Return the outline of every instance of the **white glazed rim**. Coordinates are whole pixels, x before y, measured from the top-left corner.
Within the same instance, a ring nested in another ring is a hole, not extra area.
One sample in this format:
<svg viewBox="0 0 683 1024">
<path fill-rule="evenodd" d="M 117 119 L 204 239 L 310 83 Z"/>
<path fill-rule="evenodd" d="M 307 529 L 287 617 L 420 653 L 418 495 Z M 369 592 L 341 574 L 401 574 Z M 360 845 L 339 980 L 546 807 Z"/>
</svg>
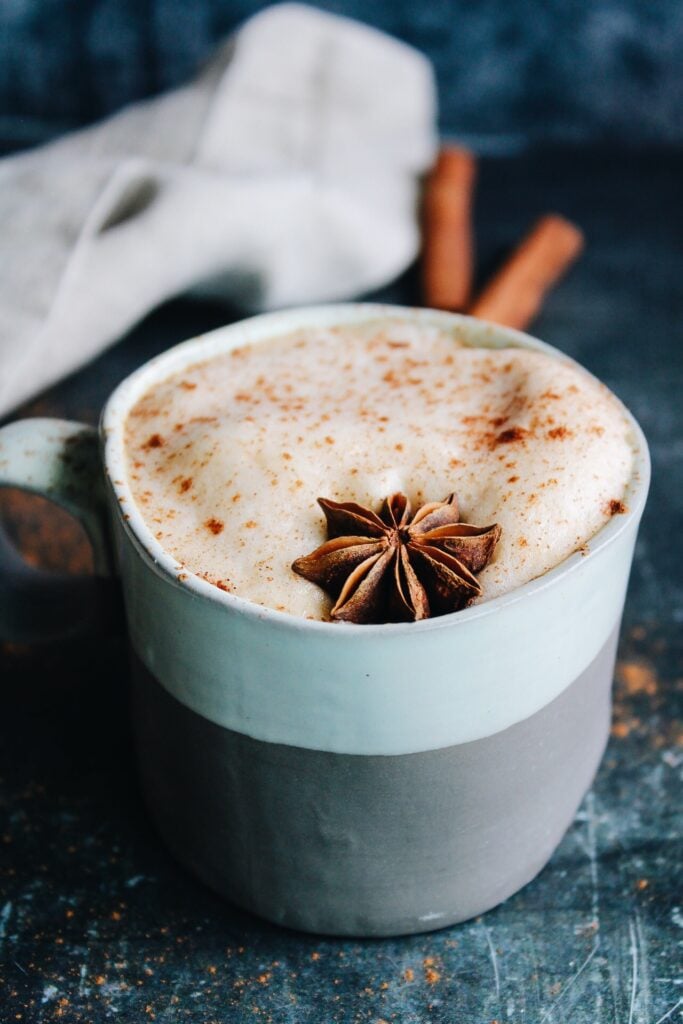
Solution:
<svg viewBox="0 0 683 1024">
<path fill-rule="evenodd" d="M 105 471 L 127 530 L 149 556 L 155 569 L 175 584 L 242 615 L 294 630 L 332 631 L 336 635 L 394 634 L 464 626 L 473 619 L 495 614 L 508 605 L 559 582 L 567 573 L 578 571 L 587 558 L 579 550 L 547 572 L 505 594 L 454 613 L 415 622 L 368 625 L 311 620 L 266 607 L 214 587 L 174 558 L 152 534 L 135 502 L 127 477 L 123 427 L 131 407 L 155 382 L 220 353 L 247 343 L 253 343 L 306 326 L 328 326 L 362 322 L 391 316 L 438 326 L 462 327 L 465 343 L 476 341 L 477 347 L 520 347 L 545 352 L 575 366 L 581 365 L 555 348 L 527 334 L 461 314 L 419 308 L 369 303 L 345 303 L 304 307 L 254 316 L 180 343 L 144 364 L 117 387 L 105 405 L 101 421 Z M 625 531 L 635 516 L 639 520 L 647 497 L 650 475 L 650 461 L 647 442 L 637 421 L 622 404 L 633 435 L 634 470 L 625 494 L 627 512 L 613 517 L 588 541 L 589 555 L 593 559 Z"/>
</svg>

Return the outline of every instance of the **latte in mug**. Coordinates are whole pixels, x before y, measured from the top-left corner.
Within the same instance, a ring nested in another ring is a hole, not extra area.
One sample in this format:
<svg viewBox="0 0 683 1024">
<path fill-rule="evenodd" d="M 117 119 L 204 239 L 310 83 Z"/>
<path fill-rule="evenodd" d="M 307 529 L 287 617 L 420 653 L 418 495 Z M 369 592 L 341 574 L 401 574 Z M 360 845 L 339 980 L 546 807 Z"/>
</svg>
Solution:
<svg viewBox="0 0 683 1024">
<path fill-rule="evenodd" d="M 522 347 L 488 348 L 468 345 L 460 329 L 390 316 L 361 323 L 306 327 L 196 363 L 152 386 L 130 411 L 126 426 L 126 449 L 134 498 L 149 527 L 182 567 L 224 590 L 262 605 L 312 619 L 329 620 L 333 599 L 320 587 L 292 571 L 292 563 L 325 541 L 327 524 L 316 499 L 355 503 L 377 513 L 388 495 L 404 494 L 414 510 L 457 494 L 460 518 L 464 523 L 497 524 L 501 536 L 479 577 L 478 602 L 497 597 L 547 572 L 583 546 L 624 505 L 622 500 L 634 467 L 630 428 L 623 407 L 609 390 L 570 360 Z"/>
</svg>

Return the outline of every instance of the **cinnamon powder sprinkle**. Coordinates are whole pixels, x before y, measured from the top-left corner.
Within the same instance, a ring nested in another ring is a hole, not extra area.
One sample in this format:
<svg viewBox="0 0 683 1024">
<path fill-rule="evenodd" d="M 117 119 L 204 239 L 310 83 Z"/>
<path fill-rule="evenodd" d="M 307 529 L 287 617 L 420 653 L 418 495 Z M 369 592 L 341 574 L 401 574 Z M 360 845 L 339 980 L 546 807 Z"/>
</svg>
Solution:
<svg viewBox="0 0 683 1024">
<path fill-rule="evenodd" d="M 153 433 L 148 439 L 141 447 L 144 449 L 158 448 L 164 445 L 164 440 L 162 436 L 157 433 Z"/>
<path fill-rule="evenodd" d="M 652 666 L 646 663 L 637 661 L 619 661 L 616 668 L 616 677 L 626 693 L 630 696 L 641 694 L 652 696 L 656 695 L 658 690 L 658 678 Z"/>
<path fill-rule="evenodd" d="M 217 519 L 212 517 L 206 520 L 204 524 L 206 528 L 210 530 L 214 535 L 218 535 L 223 531 L 224 527 L 224 523 Z"/>
<path fill-rule="evenodd" d="M 527 437 L 529 432 L 524 428 L 517 426 L 515 426 L 503 431 L 496 437 L 494 444 L 496 446 L 502 444 L 512 443 L 522 441 Z"/>
<path fill-rule="evenodd" d="M 192 486 L 194 480 L 190 477 L 182 479 L 179 488 L 180 492 L 183 493 L 187 492 Z"/>
<path fill-rule="evenodd" d="M 441 976 L 440 972 L 434 968 L 435 960 L 432 956 L 424 958 L 423 963 L 424 973 L 425 979 L 428 984 L 434 984 L 440 980 Z"/>
<path fill-rule="evenodd" d="M 629 510 L 623 501 L 615 499 L 611 499 L 607 504 L 606 512 L 611 516 L 619 514 L 624 514 Z"/>
<path fill-rule="evenodd" d="M 560 426 L 550 429 L 547 433 L 547 437 L 554 440 L 561 439 L 572 436 L 573 432 L 565 426 Z"/>
</svg>

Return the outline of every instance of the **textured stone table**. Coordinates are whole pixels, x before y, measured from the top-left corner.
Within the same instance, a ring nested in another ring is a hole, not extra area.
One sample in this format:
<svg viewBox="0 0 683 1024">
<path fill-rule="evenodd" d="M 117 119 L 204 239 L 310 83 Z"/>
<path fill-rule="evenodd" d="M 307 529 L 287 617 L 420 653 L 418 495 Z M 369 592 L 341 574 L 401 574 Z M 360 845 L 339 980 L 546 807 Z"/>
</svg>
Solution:
<svg viewBox="0 0 683 1024">
<path fill-rule="evenodd" d="M 580 221 L 588 235 L 585 258 L 550 300 L 534 332 L 582 361 L 615 389 L 637 415 L 652 445 L 655 474 L 631 583 L 620 650 L 613 736 L 597 781 L 551 863 L 529 887 L 483 918 L 433 934 L 387 941 L 334 941 L 280 931 L 223 904 L 174 864 L 147 822 L 136 784 L 126 705 L 126 661 L 123 641 L 117 633 L 36 647 L 4 646 L 0 672 L 0 1021 L 169 1022 L 388 1022 L 576 1024 L 661 1024 L 683 1020 L 683 894 L 681 859 L 683 549 L 678 536 L 683 502 L 683 202 L 683 155 L 547 151 L 484 162 L 477 215 L 482 269 L 487 272 L 535 215 L 553 207 Z M 112 386 L 142 361 L 174 342 L 227 320 L 226 310 L 179 301 L 155 314 L 117 348 L 25 409 L 30 414 L 63 415 L 93 421 Z M 61 546 L 45 542 L 42 509 L 30 517 L 22 504 L 24 522 L 15 531 L 27 550 L 59 565 Z M 382 296 L 407 302 L 418 301 L 413 272 Z M 60 541 L 73 551 L 70 528 L 60 520 Z M 3 506 L 16 516 L 17 500 L 8 491 Z"/>
</svg>

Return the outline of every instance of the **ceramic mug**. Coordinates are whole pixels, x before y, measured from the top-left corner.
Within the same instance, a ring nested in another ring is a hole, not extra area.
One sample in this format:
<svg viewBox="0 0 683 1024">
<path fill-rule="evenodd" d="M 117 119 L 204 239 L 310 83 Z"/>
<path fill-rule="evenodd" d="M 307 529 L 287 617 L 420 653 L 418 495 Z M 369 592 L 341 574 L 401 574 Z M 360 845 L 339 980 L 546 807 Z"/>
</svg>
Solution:
<svg viewBox="0 0 683 1024">
<path fill-rule="evenodd" d="M 635 464 L 623 515 L 614 516 L 590 541 L 587 554 L 577 552 L 543 576 L 495 599 L 443 617 L 409 624 L 359 625 L 311 621 L 268 609 L 222 591 L 182 567 L 158 541 L 133 502 L 124 453 L 124 426 L 129 409 L 157 381 L 226 350 L 305 326 L 347 324 L 397 314 L 417 324 L 442 324 L 475 346 L 518 346 L 560 355 L 544 343 L 512 330 L 453 314 L 361 304 L 284 311 L 247 320 L 177 346 L 143 366 L 118 387 L 105 406 L 100 433 L 76 424 L 50 420 L 19 421 L 0 430 L 0 484 L 27 488 L 63 504 L 82 521 L 94 544 L 97 570 L 107 572 L 107 534 L 112 531 L 116 570 L 121 578 L 134 665 L 134 720 L 143 789 L 157 828 L 178 859 L 229 900 L 274 922 L 313 932 L 365 936 L 395 935 L 439 928 L 483 912 L 517 891 L 542 869 L 565 832 L 598 767 L 609 733 L 611 685 L 618 633 L 637 530 L 649 485 L 647 441 L 629 414 Z"/>
</svg>

